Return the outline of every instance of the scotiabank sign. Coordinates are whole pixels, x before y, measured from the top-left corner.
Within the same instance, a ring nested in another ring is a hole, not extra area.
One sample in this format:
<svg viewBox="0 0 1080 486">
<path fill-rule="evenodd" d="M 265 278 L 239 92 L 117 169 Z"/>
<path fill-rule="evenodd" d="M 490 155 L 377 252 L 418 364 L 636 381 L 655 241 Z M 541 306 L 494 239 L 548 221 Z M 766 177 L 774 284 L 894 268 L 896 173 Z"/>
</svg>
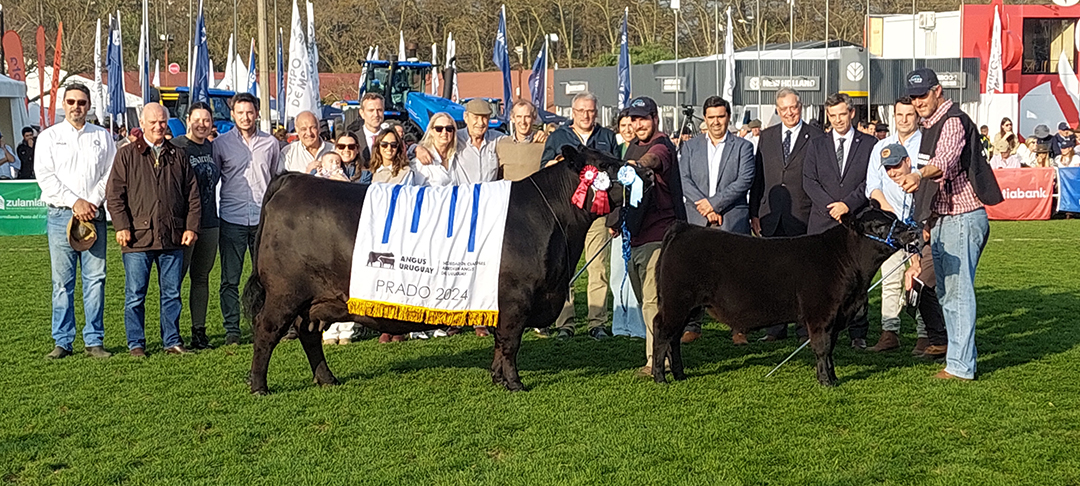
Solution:
<svg viewBox="0 0 1080 486">
<path fill-rule="evenodd" d="M 1005 201 L 993 206 L 988 206 L 986 210 L 989 218 L 996 220 L 1044 220 L 1049 219 L 1052 211 L 1052 198 L 1055 169 L 1051 168 L 1021 168 L 1019 169 L 1003 169 L 993 170 Z"/>
</svg>

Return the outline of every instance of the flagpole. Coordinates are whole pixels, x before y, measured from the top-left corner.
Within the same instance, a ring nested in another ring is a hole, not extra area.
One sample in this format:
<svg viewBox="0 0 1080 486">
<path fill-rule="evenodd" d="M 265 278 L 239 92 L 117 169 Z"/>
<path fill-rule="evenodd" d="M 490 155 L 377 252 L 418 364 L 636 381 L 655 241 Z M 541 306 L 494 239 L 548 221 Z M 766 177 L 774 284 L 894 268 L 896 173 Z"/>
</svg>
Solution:
<svg viewBox="0 0 1080 486">
<path fill-rule="evenodd" d="M 716 59 L 715 61 L 716 83 L 716 92 L 720 94 L 720 57 L 719 34 L 720 21 L 718 8 L 718 4 L 714 4 L 714 15 L 715 19 L 714 28 L 714 42 Z"/>
<path fill-rule="evenodd" d="M 829 75 L 828 70 L 829 60 L 830 44 L 829 40 L 830 34 L 829 30 L 830 24 L 830 12 L 829 7 L 830 5 L 829 0 L 825 0 L 825 53 L 823 77 L 824 77 L 824 92 L 828 97 L 829 93 Z"/>
<path fill-rule="evenodd" d="M 673 4 L 674 16 L 674 52 L 675 58 L 674 62 L 675 78 L 674 109 L 673 126 L 669 133 L 674 134 L 677 138 L 678 134 L 679 124 L 678 119 L 680 111 L 679 98 L 679 93 L 681 86 L 681 80 L 679 77 L 678 29 L 679 7 L 679 1 L 675 0 Z"/>
<path fill-rule="evenodd" d="M 960 0 L 960 48 L 958 54 L 959 57 L 958 76 L 962 78 L 964 77 L 963 64 L 963 29 L 964 23 L 963 12 L 965 4 L 965 0 Z M 958 101 L 963 104 L 963 89 L 958 89 Z M 962 83 L 958 83 L 958 87 L 963 85 Z"/>
<path fill-rule="evenodd" d="M 257 0 L 258 34 L 258 63 L 259 81 L 265 84 L 257 90 L 260 100 L 260 124 L 264 132 L 269 132 L 271 123 L 269 107 L 270 103 L 269 76 L 268 43 L 267 30 L 266 11 L 265 0 Z"/>
<path fill-rule="evenodd" d="M 872 54 L 867 50 L 867 65 L 866 69 L 867 89 L 867 117 L 866 122 L 870 121 L 871 116 L 872 96 L 871 98 L 872 84 L 871 72 L 872 60 Z M 866 0 L 866 12 L 865 31 L 867 36 L 869 36 L 870 30 L 870 0 Z"/>
<path fill-rule="evenodd" d="M 917 0 L 912 0 L 912 46 L 911 44 L 912 51 L 911 55 L 912 65 L 912 71 L 916 70 L 916 49 L 915 47 L 918 23 L 917 22 L 917 13 L 916 6 Z"/>
<path fill-rule="evenodd" d="M 756 70 L 755 74 L 758 78 L 758 86 L 756 99 L 759 106 L 759 111 L 762 104 L 760 87 L 761 79 L 761 59 L 762 37 L 761 27 L 760 4 L 760 0 L 756 0 L 755 12 L 756 30 L 755 34 L 756 44 Z"/>
</svg>

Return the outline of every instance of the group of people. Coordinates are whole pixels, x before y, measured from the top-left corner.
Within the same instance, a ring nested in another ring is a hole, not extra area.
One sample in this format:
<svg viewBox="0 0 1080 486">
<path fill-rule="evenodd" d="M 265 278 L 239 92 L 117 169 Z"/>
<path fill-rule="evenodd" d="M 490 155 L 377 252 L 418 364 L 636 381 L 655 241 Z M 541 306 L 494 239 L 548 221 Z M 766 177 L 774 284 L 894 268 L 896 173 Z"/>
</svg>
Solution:
<svg viewBox="0 0 1080 486">
<path fill-rule="evenodd" d="M 100 358 L 110 354 L 102 347 L 105 264 L 105 206 L 112 217 L 125 268 L 125 329 L 130 354 L 145 357 L 144 304 L 151 266 L 158 265 L 161 306 L 161 337 L 166 353 L 181 354 L 211 346 L 206 331 L 210 272 L 221 254 L 220 300 L 226 345 L 240 343 L 239 288 L 245 255 L 254 252 L 263 196 L 272 177 L 288 170 L 346 182 L 424 185 L 461 185 L 500 179 L 500 144 L 536 144 L 540 167 L 560 162 L 562 147 L 583 145 L 653 172 L 653 190 L 630 233 L 629 277 L 646 322 L 646 365 L 638 372 L 651 376 L 652 324 L 657 312 L 656 265 L 665 231 L 676 219 L 759 237 L 789 237 L 826 231 L 873 200 L 902 219 L 913 220 L 917 196 L 934 209 L 926 227 L 931 244 L 906 272 L 898 272 L 883 284 L 882 337 L 872 351 L 897 349 L 902 288 L 922 279 L 938 312 L 923 310 L 915 354 L 947 358 L 940 377 L 973 378 L 975 371 L 973 278 L 978 258 L 988 233 L 985 211 L 960 161 L 981 141 L 969 118 L 943 96 L 933 71 L 921 69 L 909 75 L 908 96 L 896 101 L 896 133 L 875 129 L 872 135 L 854 128 L 854 105 L 844 93 L 830 96 L 825 106 L 831 128 L 825 132 L 803 121 L 800 94 L 788 88 L 777 91 L 776 110 L 781 123 L 762 129 L 759 122 L 739 135 L 731 129 L 731 103 L 715 95 L 704 102 L 705 132 L 678 145 L 660 131 L 657 104 L 648 97 L 635 98 L 619 113 L 613 130 L 597 124 L 597 98 L 586 91 L 573 98 L 571 121 L 550 131 L 537 127 L 537 107 L 520 100 L 511 109 L 512 136 L 488 128 L 491 106 L 480 99 L 467 103 L 462 129 L 448 113 L 434 113 L 420 140 L 410 146 L 400 124 L 385 124 L 383 97 L 368 93 L 361 99 L 361 126 L 330 141 L 321 138 L 316 115 L 302 112 L 295 120 L 297 141 L 282 147 L 276 138 L 257 129 L 258 99 L 238 93 L 230 105 L 236 128 L 210 141 L 214 121 L 209 106 L 195 102 L 186 113 L 187 135 L 166 139 L 168 112 L 155 102 L 145 105 L 140 119 L 141 137 L 118 149 L 108 131 L 85 122 L 90 93 L 84 86 L 70 85 L 65 93 L 66 121 L 42 132 L 34 150 L 43 199 L 48 205 L 48 232 L 52 262 L 54 359 L 71 355 L 75 332 L 73 295 L 77 264 L 82 266 L 86 353 Z M 588 333 L 596 340 L 608 338 L 608 238 L 617 234 L 618 223 L 599 218 L 588 232 L 585 244 L 588 266 Z M 191 341 L 187 347 L 180 336 L 181 282 L 190 277 Z M 571 297 L 553 327 L 559 340 L 575 336 L 574 307 Z M 354 336 L 354 323 L 336 323 L 323 333 L 324 344 L 349 344 Z M 868 321 L 865 314 L 848 325 L 852 347 L 866 348 Z M 686 328 L 682 342 L 692 342 L 702 335 L 699 317 Z M 765 342 L 786 338 L 787 325 L 769 329 Z M 905 258 L 900 251 L 882 267 L 897 267 Z M 938 192 L 927 192 L 923 179 L 938 181 Z M 403 341 L 408 337 L 383 334 L 379 342 Z M 746 335 L 734 334 L 735 343 L 747 343 Z M 473 332 L 485 337 L 489 330 L 479 326 Z"/>
<path fill-rule="evenodd" d="M 1080 156 L 1076 155 L 1077 138 L 1074 128 L 1064 121 L 1058 124 L 1056 133 L 1051 133 L 1050 128 L 1044 124 L 1037 125 L 1030 136 L 1024 137 L 1022 141 L 1014 130 L 1012 121 L 1006 117 L 1001 120 L 999 130 L 991 139 L 988 126 L 984 125 L 980 127 L 982 148 L 986 153 L 993 169 L 1039 167 L 1080 167 Z"/>
</svg>

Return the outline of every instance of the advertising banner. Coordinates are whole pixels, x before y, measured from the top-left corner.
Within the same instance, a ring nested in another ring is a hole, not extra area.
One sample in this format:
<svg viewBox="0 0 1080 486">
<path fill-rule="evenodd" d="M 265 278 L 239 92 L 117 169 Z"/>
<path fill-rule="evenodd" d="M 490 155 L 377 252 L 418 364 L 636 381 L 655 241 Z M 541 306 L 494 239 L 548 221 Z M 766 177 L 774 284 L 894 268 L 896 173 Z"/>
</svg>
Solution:
<svg viewBox="0 0 1080 486">
<path fill-rule="evenodd" d="M 1059 187 L 1059 198 L 1058 211 L 1067 212 L 1080 213 L 1080 167 L 1071 167 L 1058 169 Z"/>
<path fill-rule="evenodd" d="M 46 223 L 47 207 L 45 203 L 40 200 L 40 188 L 36 182 L 0 181 L 0 236 L 23 235 L 40 235 L 46 233 Z"/>
<path fill-rule="evenodd" d="M 1003 203 L 985 207 L 990 220 L 1049 220 L 1052 210 L 1052 199 L 1055 168 L 1020 168 L 1018 169 L 999 169 L 994 171 L 1004 199 Z"/>
</svg>

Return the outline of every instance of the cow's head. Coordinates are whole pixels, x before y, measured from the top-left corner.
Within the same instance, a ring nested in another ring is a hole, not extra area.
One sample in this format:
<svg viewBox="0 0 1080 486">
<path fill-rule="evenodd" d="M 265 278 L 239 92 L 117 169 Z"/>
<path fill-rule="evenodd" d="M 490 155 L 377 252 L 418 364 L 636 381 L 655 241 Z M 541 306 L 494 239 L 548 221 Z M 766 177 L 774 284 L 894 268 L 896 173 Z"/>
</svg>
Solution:
<svg viewBox="0 0 1080 486">
<path fill-rule="evenodd" d="M 894 251 L 904 249 L 910 245 L 917 244 L 921 235 L 920 228 L 898 219 L 892 212 L 881 209 L 880 204 L 875 200 L 871 200 L 869 205 L 853 216 L 849 213 L 840 218 L 843 224 L 870 239 L 889 246 Z"/>
<path fill-rule="evenodd" d="M 619 183 L 618 176 L 619 169 L 627 165 L 624 161 L 599 151 L 580 145 L 576 147 L 568 145 L 563 147 L 562 152 L 563 161 L 575 174 L 579 174 L 583 168 L 590 165 L 607 174 L 611 184 L 607 191 L 611 207 L 613 208 L 622 206 L 624 198 L 623 186 Z M 652 184 L 652 170 L 645 168 L 632 166 L 643 183 L 643 190 Z M 591 204 L 592 197 L 590 193 L 589 204 Z M 586 209 L 590 208 L 586 204 Z"/>
</svg>

